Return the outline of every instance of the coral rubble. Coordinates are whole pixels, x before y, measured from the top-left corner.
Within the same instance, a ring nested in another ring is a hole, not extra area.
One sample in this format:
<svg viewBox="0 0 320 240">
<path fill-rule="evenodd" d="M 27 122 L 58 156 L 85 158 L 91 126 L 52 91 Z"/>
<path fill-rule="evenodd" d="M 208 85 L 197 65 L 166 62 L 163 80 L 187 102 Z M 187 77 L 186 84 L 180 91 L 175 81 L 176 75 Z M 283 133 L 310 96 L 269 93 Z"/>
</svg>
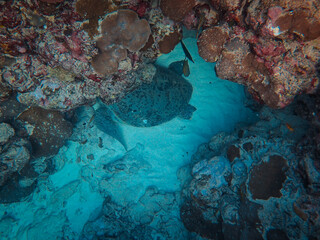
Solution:
<svg viewBox="0 0 320 240">
<path fill-rule="evenodd" d="M 284 1 L 253 1 L 246 3 L 248 1 L 211 1 L 213 7 L 220 12 L 221 17 L 219 26 L 207 27 L 202 33 L 198 41 L 199 53 L 206 61 L 217 62 L 216 69 L 217 75 L 222 78 L 246 85 L 255 98 L 274 108 L 282 108 L 290 104 L 296 95 L 315 92 L 320 82 L 318 70 L 318 64 L 320 57 L 320 30 L 320 17 L 319 13 L 320 5 L 319 1 Z M 239 43 L 243 46 L 240 54 L 240 47 Z"/>
</svg>

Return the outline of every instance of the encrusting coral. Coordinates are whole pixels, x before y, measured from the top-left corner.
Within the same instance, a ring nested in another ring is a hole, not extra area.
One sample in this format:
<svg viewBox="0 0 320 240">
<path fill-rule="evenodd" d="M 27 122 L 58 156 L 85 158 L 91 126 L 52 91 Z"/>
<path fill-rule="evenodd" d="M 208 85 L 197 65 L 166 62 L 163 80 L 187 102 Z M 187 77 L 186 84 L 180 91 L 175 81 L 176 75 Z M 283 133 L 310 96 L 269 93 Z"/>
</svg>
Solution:
<svg viewBox="0 0 320 240">
<path fill-rule="evenodd" d="M 160 5 L 160 7 L 164 15 L 168 17 L 172 20 L 178 22 L 183 20 L 183 19 L 187 14 L 187 13 L 191 11 L 194 6 L 195 8 L 196 2 L 195 0 L 187 0 L 189 1 L 183 0 L 178 0 L 174 1 L 170 0 L 161 0 Z"/>
<path fill-rule="evenodd" d="M 97 27 L 98 29 L 99 24 L 98 23 L 99 19 L 106 14 L 106 13 L 111 12 L 117 9 L 117 5 L 115 5 L 112 1 L 104 0 L 78 0 L 76 3 L 76 9 L 79 14 L 84 18 L 88 20 L 88 22 L 83 24 L 83 29 L 88 32 L 88 33 L 91 38 L 99 33 Z"/>
<path fill-rule="evenodd" d="M 166 54 L 172 51 L 175 47 L 180 41 L 182 39 L 182 35 L 178 30 L 167 35 L 158 43 L 159 47 L 159 51 L 162 53 Z"/>
<path fill-rule="evenodd" d="M 200 36 L 198 41 L 199 55 L 207 61 L 216 63 L 216 72 L 219 78 L 230 80 L 247 86 L 249 91 L 258 102 L 263 103 L 273 108 L 282 108 L 290 104 L 296 95 L 304 93 L 310 94 L 315 92 L 320 82 L 318 66 L 320 55 L 320 16 L 319 12 L 320 2 L 315 0 L 301 1 L 290 1 L 286 0 L 276 1 L 269 0 L 263 1 L 251 1 L 245 6 L 246 1 L 232 0 L 225 1 L 211 0 L 212 6 L 220 11 L 220 16 L 227 23 L 205 29 Z"/>
<path fill-rule="evenodd" d="M 199 50 L 199 55 L 206 61 L 213 62 L 217 61 L 219 57 L 222 52 L 224 43 L 225 43 L 228 37 L 228 32 L 226 28 L 213 27 L 207 29 L 203 31 L 199 39 L 198 40 Z"/>
<path fill-rule="evenodd" d="M 92 65 L 96 71 L 102 74 L 110 74 L 114 73 L 118 70 L 119 62 L 127 57 L 127 49 L 131 52 L 137 52 L 145 45 L 148 40 L 151 31 L 147 20 L 143 19 L 139 20 L 138 14 L 131 10 L 119 10 L 107 15 L 100 25 L 102 36 L 97 41 L 97 46 L 101 53 L 93 58 Z"/>
</svg>

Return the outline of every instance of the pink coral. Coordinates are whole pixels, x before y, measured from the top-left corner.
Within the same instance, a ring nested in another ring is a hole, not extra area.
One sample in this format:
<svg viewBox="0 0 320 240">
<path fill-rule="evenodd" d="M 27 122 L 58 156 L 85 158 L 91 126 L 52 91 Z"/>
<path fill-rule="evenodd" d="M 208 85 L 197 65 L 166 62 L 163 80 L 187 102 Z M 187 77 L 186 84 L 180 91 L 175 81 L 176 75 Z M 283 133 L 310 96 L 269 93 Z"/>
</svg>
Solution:
<svg viewBox="0 0 320 240">
<path fill-rule="evenodd" d="M 237 0 L 224 1 L 214 0 L 212 2 L 215 8 L 220 9 L 224 21 L 232 22 L 232 27 L 225 25 L 229 36 L 217 39 L 217 36 L 221 36 L 218 31 L 214 32 L 213 29 L 221 29 L 221 26 L 216 26 L 205 29 L 198 39 L 199 55 L 207 61 L 217 61 L 216 70 L 218 76 L 222 78 L 246 85 L 255 98 L 274 108 L 281 108 L 289 105 L 296 95 L 303 93 L 312 93 L 317 89 L 320 79 L 317 70 L 317 65 L 320 59 L 320 17 L 318 13 L 320 8 L 320 2 L 315 0 L 303 1 L 294 1 L 282 0 L 277 2 L 273 1 L 263 1 L 253 0 L 246 6 L 246 19 L 238 19 L 230 16 L 234 13 L 236 18 L 243 9 Z M 235 46 L 247 46 L 242 53 Z"/>
<path fill-rule="evenodd" d="M 198 21 L 198 20 L 194 11 L 191 11 L 184 17 L 183 22 L 184 26 L 188 29 L 193 29 L 197 27 Z"/>
<path fill-rule="evenodd" d="M 130 9 L 136 12 L 139 16 L 139 17 L 143 17 L 146 13 L 147 11 L 150 7 L 150 3 L 146 1 L 142 0 L 138 0 L 137 2 L 130 5 L 129 4 L 129 9 Z"/>
</svg>

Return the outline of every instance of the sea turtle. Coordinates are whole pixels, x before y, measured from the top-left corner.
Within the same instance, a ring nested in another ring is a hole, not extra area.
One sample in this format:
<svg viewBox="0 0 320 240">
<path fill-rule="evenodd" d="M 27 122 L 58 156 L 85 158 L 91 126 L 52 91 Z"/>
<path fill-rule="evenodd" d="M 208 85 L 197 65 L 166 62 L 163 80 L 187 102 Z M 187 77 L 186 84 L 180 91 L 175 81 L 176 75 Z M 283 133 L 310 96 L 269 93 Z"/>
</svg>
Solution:
<svg viewBox="0 0 320 240">
<path fill-rule="evenodd" d="M 138 127 L 152 127 L 169 121 L 178 116 L 186 119 L 190 119 L 193 112 L 197 109 L 188 103 L 192 95 L 193 89 L 191 84 L 185 79 L 174 72 L 164 67 L 156 66 L 157 68 L 156 73 L 151 83 L 144 83 L 137 89 L 123 98 L 123 99 L 116 103 L 109 106 L 110 108 L 120 120 L 130 125 Z"/>
</svg>

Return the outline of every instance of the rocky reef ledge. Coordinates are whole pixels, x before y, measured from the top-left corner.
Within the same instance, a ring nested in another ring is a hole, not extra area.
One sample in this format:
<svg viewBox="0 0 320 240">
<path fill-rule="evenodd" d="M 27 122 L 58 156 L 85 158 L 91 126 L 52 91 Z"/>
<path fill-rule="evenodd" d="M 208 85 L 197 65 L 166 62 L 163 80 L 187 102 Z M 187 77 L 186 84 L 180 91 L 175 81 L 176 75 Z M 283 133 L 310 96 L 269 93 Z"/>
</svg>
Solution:
<svg viewBox="0 0 320 240">
<path fill-rule="evenodd" d="M 318 239 L 320 232 L 320 215 L 319 180 L 320 175 L 319 158 L 319 121 L 314 118 L 312 111 L 319 108 L 319 97 L 312 95 L 309 97 L 301 97 L 285 110 L 275 110 L 265 107 L 260 111 L 260 121 L 248 127 L 238 129 L 232 133 L 222 133 L 214 136 L 209 143 L 201 145 L 196 153 L 192 158 L 192 163 L 180 169 L 180 173 L 189 172 L 189 180 L 184 181 L 184 188 L 182 194 L 185 200 L 180 210 L 181 218 L 186 228 L 191 231 L 206 239 Z"/>
</svg>

